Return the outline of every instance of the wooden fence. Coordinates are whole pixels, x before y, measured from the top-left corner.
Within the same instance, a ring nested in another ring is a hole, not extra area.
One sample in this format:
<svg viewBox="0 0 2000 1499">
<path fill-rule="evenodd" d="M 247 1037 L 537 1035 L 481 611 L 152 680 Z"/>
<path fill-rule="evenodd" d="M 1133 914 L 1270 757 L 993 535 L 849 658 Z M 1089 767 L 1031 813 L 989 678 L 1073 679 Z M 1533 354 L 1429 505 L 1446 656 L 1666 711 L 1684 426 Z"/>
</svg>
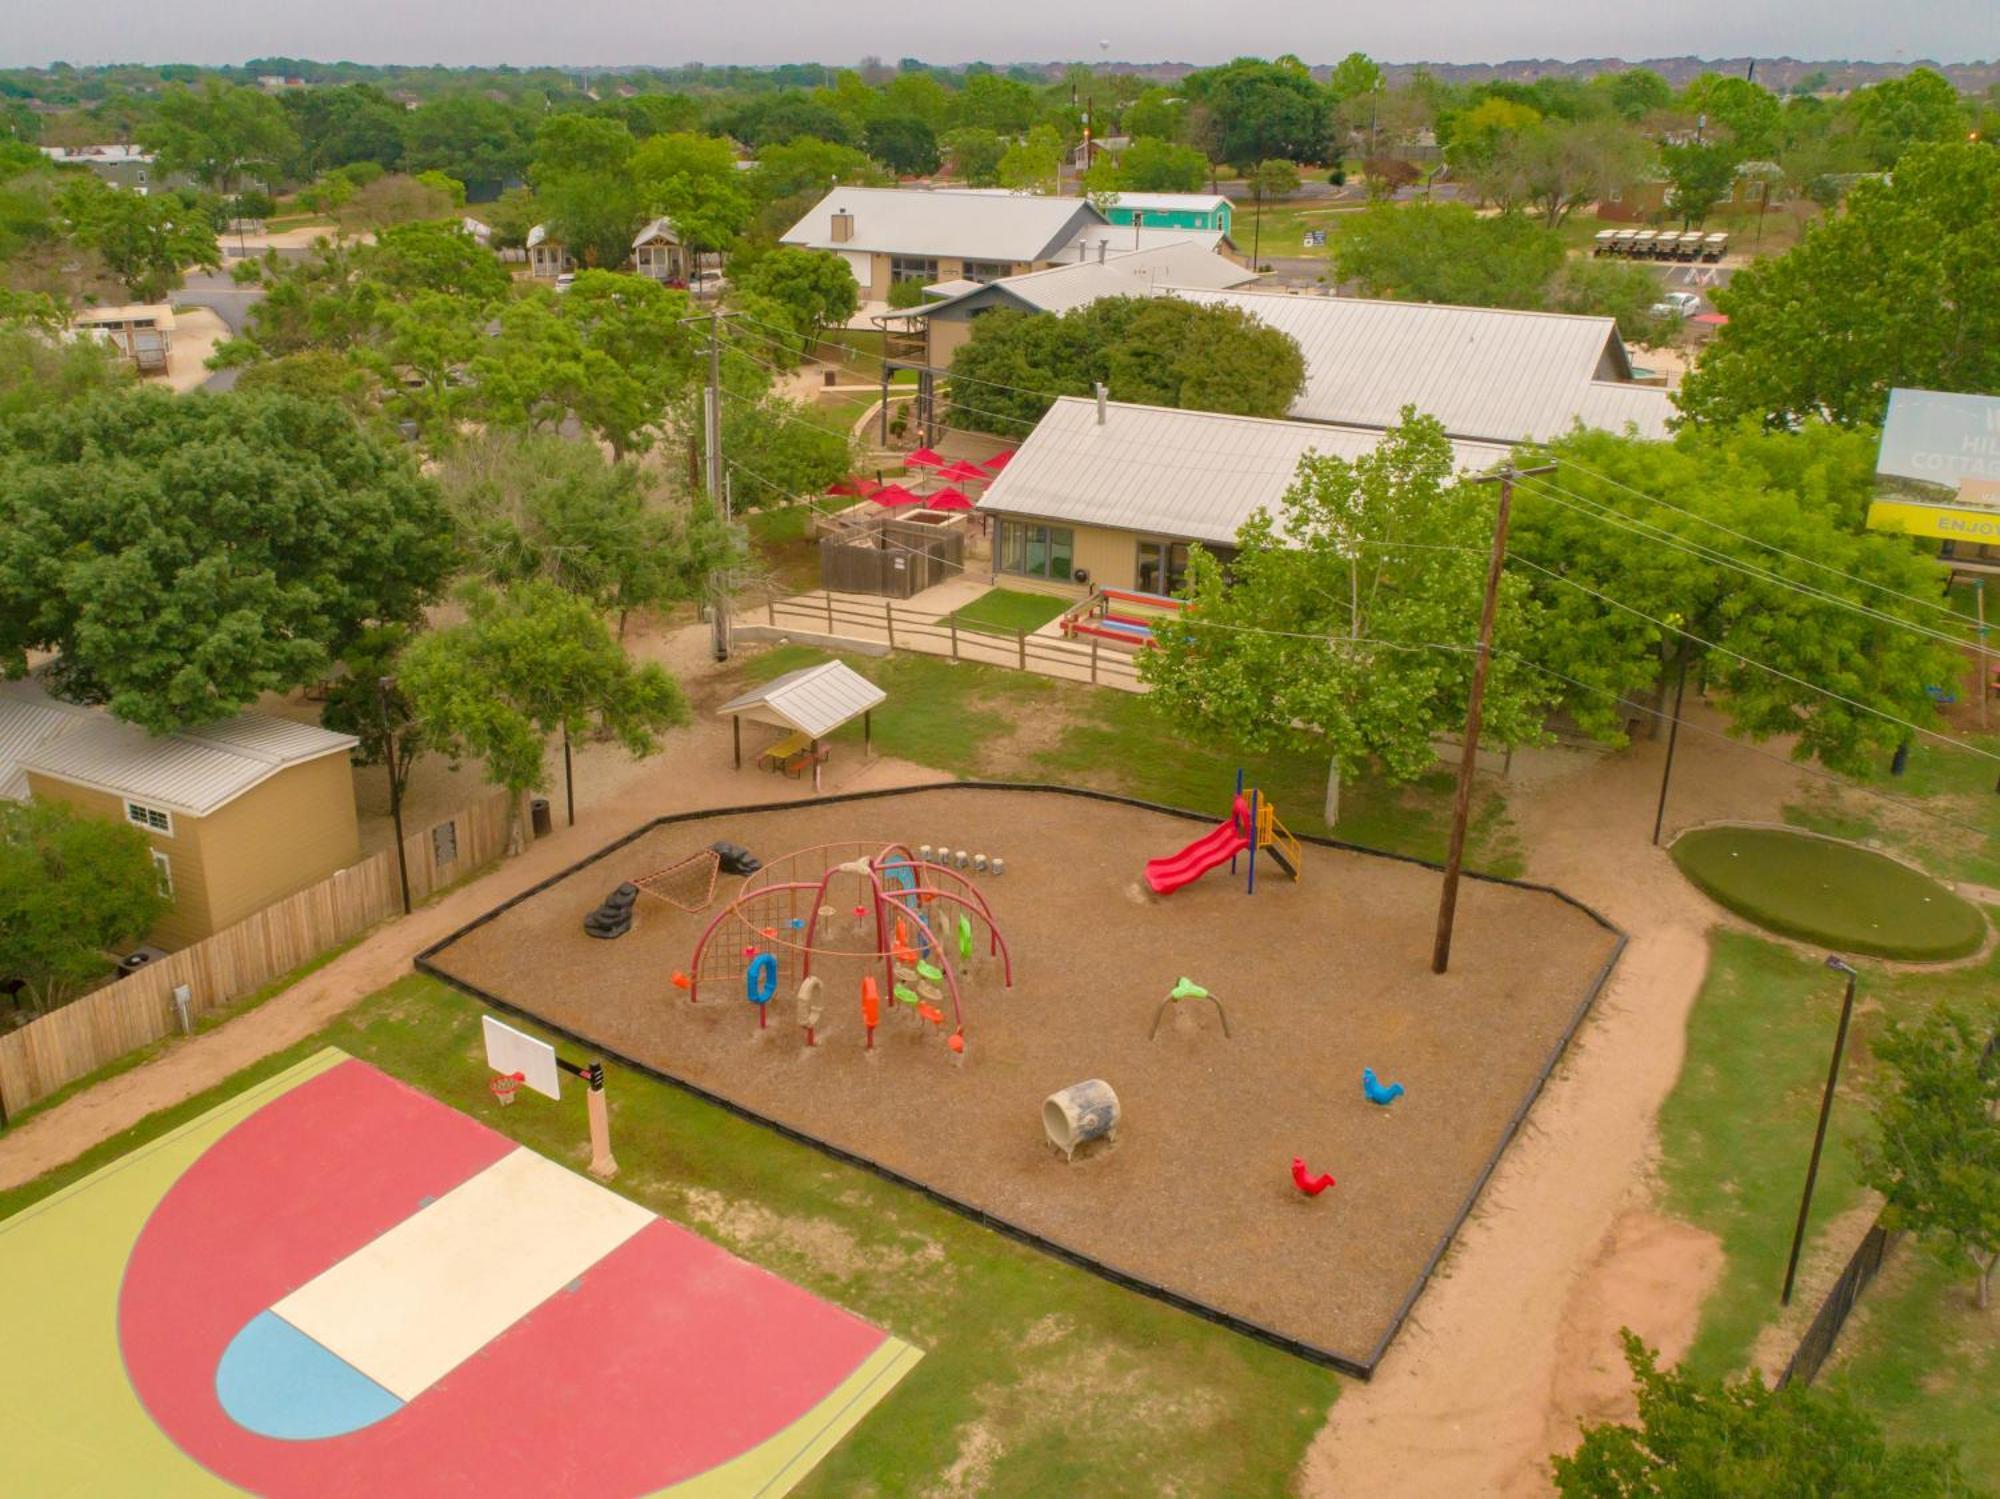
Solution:
<svg viewBox="0 0 2000 1499">
<path fill-rule="evenodd" d="M 388 848 L 217 933 L 0 1037 L 0 1122 L 70 1082 L 181 1028 L 173 998 L 176 987 L 187 986 L 189 1019 L 226 1005 L 401 911 L 395 850 Z M 404 845 L 413 902 L 497 859 L 507 846 L 512 801 L 504 791 L 494 791 L 448 819 L 407 837 Z"/>
<path fill-rule="evenodd" d="M 999 633 L 961 625 L 951 616 L 916 610 L 886 598 L 878 602 L 840 599 L 829 593 L 812 600 L 774 599 L 765 603 L 765 622 L 769 627 L 890 647 L 1134 691 L 1145 691 L 1137 670 L 1138 652 L 1092 637 L 1086 640 L 1020 632 Z"/>
<path fill-rule="evenodd" d="M 961 526 L 939 527 L 879 516 L 863 524 L 832 525 L 823 529 L 819 541 L 822 587 L 830 591 L 872 594 L 904 599 L 964 572 L 965 532 Z"/>
</svg>

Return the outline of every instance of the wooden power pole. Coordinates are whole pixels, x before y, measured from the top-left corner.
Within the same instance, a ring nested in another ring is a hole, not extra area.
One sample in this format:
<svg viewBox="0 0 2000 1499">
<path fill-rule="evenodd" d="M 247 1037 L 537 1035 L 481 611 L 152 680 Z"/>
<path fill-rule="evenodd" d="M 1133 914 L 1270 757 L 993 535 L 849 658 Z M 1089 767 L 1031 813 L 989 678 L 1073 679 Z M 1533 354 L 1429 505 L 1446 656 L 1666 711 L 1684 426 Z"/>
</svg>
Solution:
<svg viewBox="0 0 2000 1499">
<path fill-rule="evenodd" d="M 1432 963 L 1433 973 L 1442 974 L 1448 970 L 1456 905 L 1483 712 L 1483 701 L 1504 559 L 1515 479 L 1553 472 L 1554 463 L 1520 471 L 1510 464 L 1497 473 L 1474 482 L 1498 482 L 1499 499 L 1479 625 L 1455 795 L 1453 817 L 1440 900 Z"/>
</svg>

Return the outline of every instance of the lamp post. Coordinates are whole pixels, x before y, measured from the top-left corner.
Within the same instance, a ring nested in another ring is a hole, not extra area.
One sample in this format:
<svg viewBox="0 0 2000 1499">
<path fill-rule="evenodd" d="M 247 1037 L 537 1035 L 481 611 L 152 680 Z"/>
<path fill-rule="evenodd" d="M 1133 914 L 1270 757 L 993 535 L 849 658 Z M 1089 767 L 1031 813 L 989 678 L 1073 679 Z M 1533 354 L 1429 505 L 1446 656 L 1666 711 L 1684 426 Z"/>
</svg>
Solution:
<svg viewBox="0 0 2000 1499">
<path fill-rule="evenodd" d="M 1857 971 L 1839 955 L 1829 955 L 1825 961 L 1827 968 L 1845 975 L 1845 991 L 1832 1055 L 1781 1296 L 1781 1305 L 1789 1306 L 1831 1109 L 1855 999 Z"/>
<path fill-rule="evenodd" d="M 407 859 L 401 810 L 401 793 L 396 756 L 396 731 L 391 712 L 391 698 L 396 689 L 396 678 L 386 675 L 378 678 L 378 701 L 381 715 L 403 914 L 410 914 L 412 907 L 407 871 Z"/>
</svg>

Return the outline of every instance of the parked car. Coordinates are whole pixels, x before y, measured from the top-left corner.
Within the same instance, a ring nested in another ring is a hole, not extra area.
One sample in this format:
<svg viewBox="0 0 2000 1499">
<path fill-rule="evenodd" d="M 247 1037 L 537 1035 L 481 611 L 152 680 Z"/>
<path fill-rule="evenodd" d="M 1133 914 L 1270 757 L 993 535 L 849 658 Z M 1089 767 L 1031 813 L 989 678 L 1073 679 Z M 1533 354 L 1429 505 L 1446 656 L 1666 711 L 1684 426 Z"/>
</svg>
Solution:
<svg viewBox="0 0 2000 1499">
<path fill-rule="evenodd" d="M 556 276 L 553 285 L 556 293 L 563 293 L 568 291 L 574 283 L 575 277 L 574 273 L 566 272 Z"/>
<path fill-rule="evenodd" d="M 1649 309 L 1653 317 L 1672 317 L 1684 319 L 1691 317 L 1702 310 L 1702 299 L 1699 294 L 1687 291 L 1669 291 Z"/>
</svg>

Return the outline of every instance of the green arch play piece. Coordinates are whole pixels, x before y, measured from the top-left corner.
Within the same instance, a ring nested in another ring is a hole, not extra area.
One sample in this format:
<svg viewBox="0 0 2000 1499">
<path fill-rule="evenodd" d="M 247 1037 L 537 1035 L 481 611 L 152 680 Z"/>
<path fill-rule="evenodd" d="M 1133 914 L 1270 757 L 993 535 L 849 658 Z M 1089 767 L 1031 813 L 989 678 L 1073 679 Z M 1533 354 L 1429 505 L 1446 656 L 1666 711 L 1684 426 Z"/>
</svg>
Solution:
<svg viewBox="0 0 2000 1499">
<path fill-rule="evenodd" d="M 1170 993 L 1170 998 L 1177 1000 L 1184 999 L 1209 997 L 1209 991 L 1186 976 L 1181 976 Z"/>
<path fill-rule="evenodd" d="M 1769 931 L 1847 954 L 1863 954 L 1908 961 L 1943 961 L 1975 952 L 1986 939 L 1986 920 L 1977 908 L 1944 885 L 1908 865 L 1855 844 L 1786 828 L 1716 826 L 1692 830 L 1675 841 L 1670 854 L 1689 880 L 1724 907 Z"/>
<path fill-rule="evenodd" d="M 926 961 L 920 960 L 916 965 L 916 971 L 919 977 L 929 982 L 936 983 L 943 979 L 943 970 Z"/>
<path fill-rule="evenodd" d="M 973 929 L 968 917 L 962 914 L 957 919 L 957 939 L 959 951 L 962 958 L 968 959 L 972 956 Z"/>
<path fill-rule="evenodd" d="M 903 985 L 899 984 L 893 988 L 893 996 L 900 1003 L 913 1006 L 919 1003 L 919 997 L 916 992 Z"/>
</svg>

